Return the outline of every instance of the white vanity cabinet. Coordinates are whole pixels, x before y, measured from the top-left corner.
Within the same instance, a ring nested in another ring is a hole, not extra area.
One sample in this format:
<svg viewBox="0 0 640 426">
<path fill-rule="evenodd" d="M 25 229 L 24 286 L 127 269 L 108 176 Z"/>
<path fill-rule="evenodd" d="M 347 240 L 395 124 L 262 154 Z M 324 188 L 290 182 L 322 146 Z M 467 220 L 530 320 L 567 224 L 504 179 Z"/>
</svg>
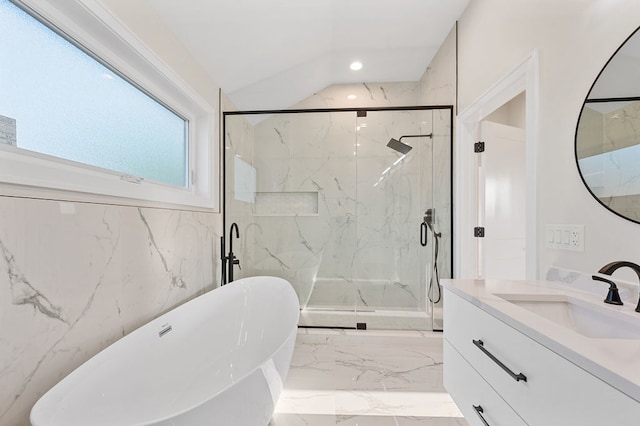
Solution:
<svg viewBox="0 0 640 426">
<path fill-rule="evenodd" d="M 640 424 L 640 403 L 485 311 L 480 306 L 445 288 L 444 303 L 444 335 L 445 339 L 444 380 L 445 386 L 465 416 L 470 425 L 510 426 L 524 424 L 532 426 L 607 425 L 623 426 Z M 482 405 L 484 420 L 478 414 L 474 406 Z"/>
</svg>

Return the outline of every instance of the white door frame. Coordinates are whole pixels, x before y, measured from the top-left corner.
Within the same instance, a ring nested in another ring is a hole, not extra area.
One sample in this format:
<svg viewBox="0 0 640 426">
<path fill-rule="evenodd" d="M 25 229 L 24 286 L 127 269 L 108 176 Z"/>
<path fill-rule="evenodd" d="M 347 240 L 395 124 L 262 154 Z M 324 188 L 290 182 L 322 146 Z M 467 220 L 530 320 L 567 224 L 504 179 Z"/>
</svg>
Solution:
<svg viewBox="0 0 640 426">
<path fill-rule="evenodd" d="M 454 278 L 467 279 L 477 278 L 478 265 L 477 242 L 473 234 L 473 229 L 477 224 L 477 156 L 472 149 L 478 137 L 480 122 L 496 110 L 522 92 L 526 92 L 526 209 L 527 213 L 526 224 L 526 279 L 536 279 L 538 274 L 537 203 L 537 164 L 539 112 L 539 53 L 535 48 L 526 59 L 456 116 L 456 132 L 457 130 L 454 170 L 454 266 Z"/>
</svg>

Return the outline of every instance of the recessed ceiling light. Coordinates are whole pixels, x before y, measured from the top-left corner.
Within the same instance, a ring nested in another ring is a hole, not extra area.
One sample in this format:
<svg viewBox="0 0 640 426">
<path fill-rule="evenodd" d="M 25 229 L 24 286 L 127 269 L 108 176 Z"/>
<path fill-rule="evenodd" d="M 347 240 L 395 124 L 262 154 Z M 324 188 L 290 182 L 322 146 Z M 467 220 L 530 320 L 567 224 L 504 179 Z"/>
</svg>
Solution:
<svg viewBox="0 0 640 426">
<path fill-rule="evenodd" d="M 363 65 L 362 63 L 358 61 L 351 62 L 350 69 L 356 71 L 362 69 Z"/>
<path fill-rule="evenodd" d="M 347 99 L 350 100 L 354 100 L 358 97 L 354 94 L 351 94 L 347 96 Z"/>
</svg>

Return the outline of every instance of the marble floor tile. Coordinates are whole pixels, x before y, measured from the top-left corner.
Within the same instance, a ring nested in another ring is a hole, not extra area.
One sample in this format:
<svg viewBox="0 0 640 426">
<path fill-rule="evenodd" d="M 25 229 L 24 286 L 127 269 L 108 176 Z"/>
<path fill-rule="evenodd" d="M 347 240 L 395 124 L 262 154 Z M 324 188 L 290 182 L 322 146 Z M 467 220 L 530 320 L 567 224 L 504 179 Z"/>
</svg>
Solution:
<svg viewBox="0 0 640 426">
<path fill-rule="evenodd" d="M 449 417 L 440 418 L 434 417 L 401 417 L 397 416 L 381 417 L 359 416 L 350 417 L 344 416 L 340 416 L 337 420 L 336 425 L 343 426 L 466 426 L 467 424 L 465 420 L 461 418 Z"/>
<path fill-rule="evenodd" d="M 298 336 L 290 370 L 285 386 L 270 426 L 324 425 L 363 426 L 408 426 L 412 425 L 429 426 L 463 426 L 467 424 L 457 407 L 444 388 L 442 382 L 442 334 L 416 331 L 375 331 L 300 329 Z"/>
<path fill-rule="evenodd" d="M 464 418 L 446 417 L 424 417 L 390 416 L 384 417 L 376 416 L 340 416 L 330 415 L 278 414 L 272 421 L 269 426 L 468 426 Z"/>
</svg>

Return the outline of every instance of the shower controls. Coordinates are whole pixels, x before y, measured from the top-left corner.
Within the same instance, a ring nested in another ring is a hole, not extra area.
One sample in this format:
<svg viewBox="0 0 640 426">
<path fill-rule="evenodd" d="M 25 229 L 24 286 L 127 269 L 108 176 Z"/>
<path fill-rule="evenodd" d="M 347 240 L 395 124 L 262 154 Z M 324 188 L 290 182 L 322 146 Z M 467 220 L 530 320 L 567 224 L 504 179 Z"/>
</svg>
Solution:
<svg viewBox="0 0 640 426">
<path fill-rule="evenodd" d="M 423 240 L 421 239 L 422 246 L 427 246 L 426 230 L 428 229 L 433 234 L 434 248 L 433 272 L 429 280 L 428 291 L 428 297 L 431 302 L 435 304 L 441 301 L 442 292 L 439 281 L 438 264 L 439 244 L 439 240 L 442 235 L 440 232 L 436 232 L 434 224 L 435 222 L 435 209 L 429 208 L 424 213 L 421 231 L 424 230 L 425 232 L 424 244 L 422 244 Z"/>
<path fill-rule="evenodd" d="M 432 209 L 428 209 L 425 213 L 424 220 L 425 223 L 431 224 L 433 220 L 433 213 Z"/>
</svg>

